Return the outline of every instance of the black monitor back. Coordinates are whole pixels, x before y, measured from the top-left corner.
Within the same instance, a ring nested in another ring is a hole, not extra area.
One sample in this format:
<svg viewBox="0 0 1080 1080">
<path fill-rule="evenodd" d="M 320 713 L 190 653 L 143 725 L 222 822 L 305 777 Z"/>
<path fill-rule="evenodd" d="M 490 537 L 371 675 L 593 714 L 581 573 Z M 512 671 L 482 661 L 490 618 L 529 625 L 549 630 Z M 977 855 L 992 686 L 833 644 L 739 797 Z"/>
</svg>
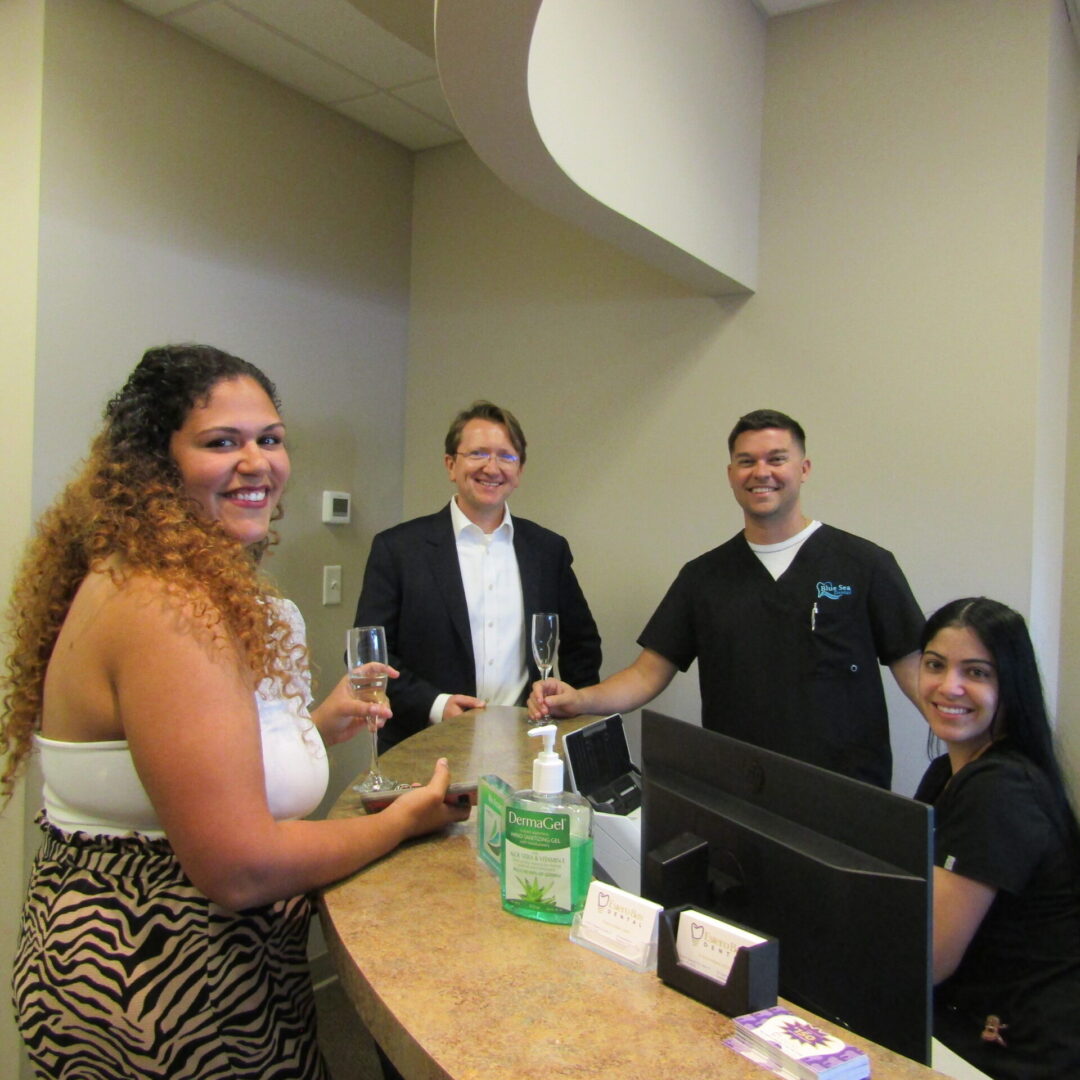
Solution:
<svg viewBox="0 0 1080 1080">
<path fill-rule="evenodd" d="M 931 954 L 932 808 L 901 796 L 645 709 L 642 715 L 643 820 L 643 895 L 667 905 L 690 902 L 780 939 L 780 992 L 784 997 L 873 1041 L 926 1064 L 929 1060 L 932 991 Z M 692 860 L 676 872 L 649 854 L 683 844 L 682 833 L 705 840 L 709 848 L 694 870 Z"/>
</svg>

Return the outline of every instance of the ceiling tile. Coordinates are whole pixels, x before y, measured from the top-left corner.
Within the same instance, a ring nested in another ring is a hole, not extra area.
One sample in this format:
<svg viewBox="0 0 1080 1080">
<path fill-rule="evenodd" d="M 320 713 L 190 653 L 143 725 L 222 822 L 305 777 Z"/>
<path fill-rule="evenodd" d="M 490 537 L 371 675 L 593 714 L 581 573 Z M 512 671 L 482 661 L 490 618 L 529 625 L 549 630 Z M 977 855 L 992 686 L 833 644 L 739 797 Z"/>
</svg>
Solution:
<svg viewBox="0 0 1080 1080">
<path fill-rule="evenodd" d="M 182 11 L 166 19 L 170 24 L 201 39 L 238 60 L 322 102 L 341 100 L 375 90 L 372 83 L 312 53 L 221 2 L 216 2 Z"/>
<path fill-rule="evenodd" d="M 755 0 L 767 16 L 776 16 L 832 2 L 834 0 Z"/>
<path fill-rule="evenodd" d="M 129 5 L 155 17 L 162 17 L 180 8 L 192 6 L 192 0 L 125 0 Z"/>
<path fill-rule="evenodd" d="M 411 150 L 420 150 L 442 145 L 459 140 L 460 134 L 417 111 L 404 102 L 398 100 L 386 92 L 379 93 L 336 104 L 334 108 L 346 115 L 383 134 Z"/>
<path fill-rule="evenodd" d="M 394 89 L 393 96 L 402 100 L 453 129 L 457 130 L 453 115 L 444 97 L 438 77 L 410 85 Z"/>
<path fill-rule="evenodd" d="M 331 60 L 384 88 L 434 77 L 437 69 L 433 60 L 388 32 L 345 0 L 230 0 L 231 6 L 246 13 L 298 41 Z"/>
</svg>

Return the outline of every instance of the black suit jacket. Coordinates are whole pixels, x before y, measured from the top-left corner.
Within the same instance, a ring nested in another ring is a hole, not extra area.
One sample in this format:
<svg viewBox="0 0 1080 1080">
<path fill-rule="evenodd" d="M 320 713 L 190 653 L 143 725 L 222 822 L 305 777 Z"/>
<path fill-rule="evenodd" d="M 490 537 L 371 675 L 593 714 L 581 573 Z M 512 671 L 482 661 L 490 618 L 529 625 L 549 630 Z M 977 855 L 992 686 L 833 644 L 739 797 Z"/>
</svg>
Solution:
<svg viewBox="0 0 1080 1080">
<path fill-rule="evenodd" d="M 476 694 L 475 666 L 467 606 L 448 505 L 435 514 L 410 520 L 376 535 L 371 545 L 354 625 L 383 625 L 387 634 L 389 662 L 400 671 L 400 678 L 390 680 L 388 692 L 394 716 L 380 732 L 380 747 L 388 747 L 425 728 L 432 703 L 439 693 Z M 601 644 L 597 628 L 572 568 L 571 548 L 563 537 L 528 520 L 514 516 L 514 546 L 521 582 L 526 623 L 536 611 L 554 611 L 560 615 L 558 670 L 562 678 L 573 686 L 591 685 L 600 680 Z M 540 677 L 531 656 L 527 656 L 531 682 Z"/>
</svg>

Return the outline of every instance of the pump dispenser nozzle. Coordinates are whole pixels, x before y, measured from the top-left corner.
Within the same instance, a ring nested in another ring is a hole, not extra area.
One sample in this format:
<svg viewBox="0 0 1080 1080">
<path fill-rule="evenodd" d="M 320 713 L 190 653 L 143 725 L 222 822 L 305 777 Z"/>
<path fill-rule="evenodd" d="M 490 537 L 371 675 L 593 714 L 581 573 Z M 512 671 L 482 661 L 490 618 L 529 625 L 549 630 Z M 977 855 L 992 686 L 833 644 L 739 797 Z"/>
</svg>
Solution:
<svg viewBox="0 0 1080 1080">
<path fill-rule="evenodd" d="M 532 787 L 535 792 L 545 794 L 553 794 L 563 792 L 564 767 L 561 759 L 554 749 L 554 742 L 557 731 L 555 724 L 548 724 L 529 729 L 529 736 L 542 738 L 544 745 L 534 761 Z"/>
</svg>

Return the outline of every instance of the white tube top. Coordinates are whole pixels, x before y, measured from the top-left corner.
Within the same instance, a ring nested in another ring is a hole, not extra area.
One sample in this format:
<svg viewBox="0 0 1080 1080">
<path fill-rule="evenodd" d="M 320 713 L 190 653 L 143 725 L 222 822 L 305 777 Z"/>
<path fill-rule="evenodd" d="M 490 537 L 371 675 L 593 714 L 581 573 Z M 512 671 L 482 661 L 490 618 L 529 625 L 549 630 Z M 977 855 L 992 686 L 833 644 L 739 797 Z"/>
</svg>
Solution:
<svg viewBox="0 0 1080 1080">
<path fill-rule="evenodd" d="M 47 821 L 66 833 L 79 831 L 93 835 L 121 835 L 136 832 L 155 839 L 165 835 L 155 810 L 136 771 L 126 740 L 90 742 L 59 741 L 36 735 L 35 742 L 40 751 L 44 779 L 43 794 Z M 305 706 L 296 697 L 287 697 L 265 682 L 255 697 L 259 717 L 267 797 L 271 815 L 277 820 L 300 818 L 312 812 L 324 796 L 330 776 L 326 749 Z M 295 605 L 285 600 L 283 613 L 303 639 L 303 622 Z M 306 701 L 308 696 L 306 672 L 293 675 Z"/>
</svg>

